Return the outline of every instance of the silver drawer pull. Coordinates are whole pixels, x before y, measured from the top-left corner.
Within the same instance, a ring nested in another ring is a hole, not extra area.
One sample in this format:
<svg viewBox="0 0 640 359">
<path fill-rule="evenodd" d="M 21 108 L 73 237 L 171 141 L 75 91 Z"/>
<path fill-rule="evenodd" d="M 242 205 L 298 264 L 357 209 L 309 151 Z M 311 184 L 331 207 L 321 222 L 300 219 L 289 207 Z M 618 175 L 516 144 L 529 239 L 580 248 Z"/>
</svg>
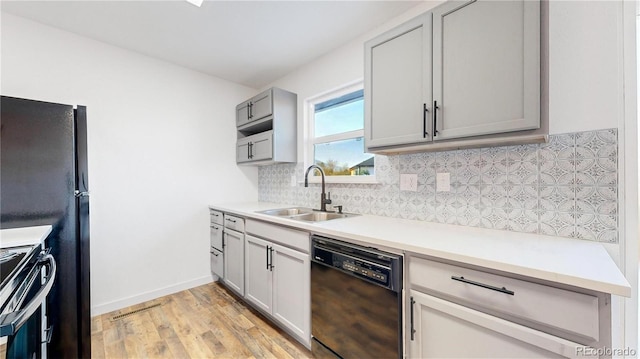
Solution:
<svg viewBox="0 0 640 359">
<path fill-rule="evenodd" d="M 219 257 L 219 254 L 214 252 L 215 251 L 210 251 L 210 253 L 217 257 L 218 255 Z"/>
<path fill-rule="evenodd" d="M 466 279 L 462 276 L 458 277 L 454 276 L 451 276 L 451 279 L 454 280 L 473 285 L 492 290 L 496 291 L 510 295 L 515 295 L 514 291 L 507 290 L 505 287 L 500 288 L 500 287 L 493 286 L 478 282 Z"/>
<path fill-rule="evenodd" d="M 226 218 L 226 220 L 231 222 L 236 223 L 236 220 L 228 218 Z"/>
</svg>

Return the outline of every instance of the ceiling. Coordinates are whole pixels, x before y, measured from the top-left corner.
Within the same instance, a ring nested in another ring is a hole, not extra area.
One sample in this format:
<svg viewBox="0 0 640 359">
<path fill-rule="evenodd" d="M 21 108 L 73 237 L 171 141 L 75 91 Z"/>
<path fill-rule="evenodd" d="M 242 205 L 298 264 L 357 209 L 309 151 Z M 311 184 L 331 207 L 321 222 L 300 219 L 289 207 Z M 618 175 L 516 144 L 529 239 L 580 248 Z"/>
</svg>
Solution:
<svg viewBox="0 0 640 359">
<path fill-rule="evenodd" d="M 184 0 L 146 1 L 4 1 L 0 3 L 2 12 L 9 13 L 163 60 L 254 88 L 260 88 L 346 43 L 415 6 L 423 1 L 223 1 L 205 0 L 200 9 Z"/>
</svg>

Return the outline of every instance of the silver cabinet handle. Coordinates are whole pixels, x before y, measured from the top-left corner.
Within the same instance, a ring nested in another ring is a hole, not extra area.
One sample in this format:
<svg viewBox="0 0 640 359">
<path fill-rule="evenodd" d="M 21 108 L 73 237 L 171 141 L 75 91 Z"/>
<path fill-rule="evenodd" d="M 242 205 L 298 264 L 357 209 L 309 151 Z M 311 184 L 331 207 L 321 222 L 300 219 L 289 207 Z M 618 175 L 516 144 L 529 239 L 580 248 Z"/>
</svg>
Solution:
<svg viewBox="0 0 640 359">
<path fill-rule="evenodd" d="M 439 131 L 437 129 L 437 110 L 441 108 L 437 106 L 437 101 L 434 101 L 433 112 L 433 137 L 436 137 Z"/>
<path fill-rule="evenodd" d="M 410 340 L 413 341 L 416 330 L 414 328 L 414 308 L 415 300 L 412 298 L 414 297 L 410 297 Z"/>
<path fill-rule="evenodd" d="M 234 223 L 236 223 L 236 220 L 228 218 L 227 218 L 224 220 Z"/>
<path fill-rule="evenodd" d="M 451 276 L 451 279 L 454 280 L 473 285 L 492 290 L 500 292 L 506 294 L 510 295 L 514 295 L 516 293 L 513 291 L 509 290 L 504 287 L 500 288 L 500 287 L 493 286 L 486 284 L 466 279 L 462 276 L 458 277 L 454 276 Z"/>
<path fill-rule="evenodd" d="M 270 263 L 269 267 L 270 271 L 273 271 L 273 269 L 275 266 L 273 264 L 273 256 L 274 248 L 272 247 L 269 248 L 270 259 Z"/>
<path fill-rule="evenodd" d="M 268 271 L 270 267 L 269 260 L 269 246 L 266 246 L 266 268 Z"/>
<path fill-rule="evenodd" d="M 214 252 L 216 251 L 211 250 L 210 253 L 217 257 L 220 255 L 217 253 Z"/>
<path fill-rule="evenodd" d="M 26 294 L 34 284 L 39 283 L 40 274 L 42 266 L 48 266 L 48 274 L 45 278 L 45 282 L 28 304 L 21 310 L 8 313 L 0 316 L 0 336 L 14 335 L 20 328 L 35 312 L 46 298 L 52 288 L 56 275 L 57 267 L 55 259 L 52 255 L 48 254 L 41 257 L 37 266 L 32 269 L 28 277 L 29 288 L 24 288 L 24 291 L 18 290 L 14 295 Z"/>
</svg>

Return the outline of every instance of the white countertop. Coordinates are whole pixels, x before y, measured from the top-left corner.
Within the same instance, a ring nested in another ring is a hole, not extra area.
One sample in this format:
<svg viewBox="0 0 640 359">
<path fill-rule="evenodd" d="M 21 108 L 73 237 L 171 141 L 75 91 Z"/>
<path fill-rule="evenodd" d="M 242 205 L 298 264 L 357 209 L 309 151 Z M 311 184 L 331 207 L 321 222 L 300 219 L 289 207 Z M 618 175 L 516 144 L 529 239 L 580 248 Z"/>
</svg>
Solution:
<svg viewBox="0 0 640 359">
<path fill-rule="evenodd" d="M 0 230 L 0 248 L 5 248 L 18 246 L 38 244 L 43 242 L 52 230 L 52 225 L 43 225 L 45 226 L 24 227 L 20 228 L 4 229 Z"/>
<path fill-rule="evenodd" d="M 548 281 L 627 297 L 631 296 L 631 287 L 603 246 L 597 242 L 532 234 L 444 224 L 367 215 L 321 222 L 304 222 L 263 214 L 255 212 L 271 209 L 295 207 L 291 205 L 261 202 L 210 205 L 212 209 L 233 213 L 242 217 L 258 219 L 301 229 L 314 233 L 353 241 L 368 245 L 379 246 L 431 256 Z"/>
</svg>

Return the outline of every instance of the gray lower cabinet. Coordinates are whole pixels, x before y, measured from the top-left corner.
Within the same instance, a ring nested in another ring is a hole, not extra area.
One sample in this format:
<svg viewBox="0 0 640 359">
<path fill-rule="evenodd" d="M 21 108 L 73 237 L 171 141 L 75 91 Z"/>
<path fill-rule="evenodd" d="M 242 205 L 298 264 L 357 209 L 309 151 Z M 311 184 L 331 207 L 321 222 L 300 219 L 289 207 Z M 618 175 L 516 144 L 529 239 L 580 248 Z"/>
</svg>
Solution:
<svg viewBox="0 0 640 359">
<path fill-rule="evenodd" d="M 266 314 L 290 334 L 306 346 L 310 346 L 310 274 L 309 237 L 308 233 L 259 221 L 247 220 L 247 233 L 245 237 L 245 300 Z"/>
<path fill-rule="evenodd" d="M 210 258 L 211 272 L 220 278 L 224 278 L 224 257 L 222 252 L 214 248 L 210 248 Z"/>
<path fill-rule="evenodd" d="M 574 343 L 509 322 L 420 292 L 411 290 L 410 295 L 413 300 L 414 322 L 415 333 L 410 348 L 411 358 L 442 358 L 446 357 L 473 358 L 561 358 L 574 356 L 579 345 Z M 546 348 L 560 349 L 560 354 Z"/>
<path fill-rule="evenodd" d="M 440 142 L 455 139 L 458 147 L 478 136 L 536 129 L 540 127 L 540 2 L 524 0 L 504 1 L 476 0 L 470 1 L 449 1 L 365 43 L 365 145 L 368 151 L 383 153 L 390 147 L 428 150 Z"/>
<path fill-rule="evenodd" d="M 608 328 L 611 318 L 610 295 L 601 293 L 578 292 L 483 271 L 479 268 L 473 268 L 409 255 L 409 278 L 407 332 L 409 358 L 471 357 L 502 358 L 552 358 L 575 357 L 597 348 L 609 347 L 612 343 Z"/>
<path fill-rule="evenodd" d="M 272 254 L 270 250 L 270 242 L 255 237 L 248 234 L 245 238 L 245 252 L 246 260 L 245 264 L 246 284 L 246 289 L 245 298 L 255 306 L 266 312 L 270 313 L 272 309 L 272 270 L 269 265 L 270 258 Z"/>
<path fill-rule="evenodd" d="M 223 239 L 223 213 L 212 209 L 210 209 L 210 258 L 211 272 L 220 279 L 224 278 L 224 261 L 223 246 L 224 248 Z"/>
<path fill-rule="evenodd" d="M 236 231 L 225 228 L 224 233 L 224 283 L 230 288 L 240 295 L 244 295 L 244 234 Z"/>
</svg>

